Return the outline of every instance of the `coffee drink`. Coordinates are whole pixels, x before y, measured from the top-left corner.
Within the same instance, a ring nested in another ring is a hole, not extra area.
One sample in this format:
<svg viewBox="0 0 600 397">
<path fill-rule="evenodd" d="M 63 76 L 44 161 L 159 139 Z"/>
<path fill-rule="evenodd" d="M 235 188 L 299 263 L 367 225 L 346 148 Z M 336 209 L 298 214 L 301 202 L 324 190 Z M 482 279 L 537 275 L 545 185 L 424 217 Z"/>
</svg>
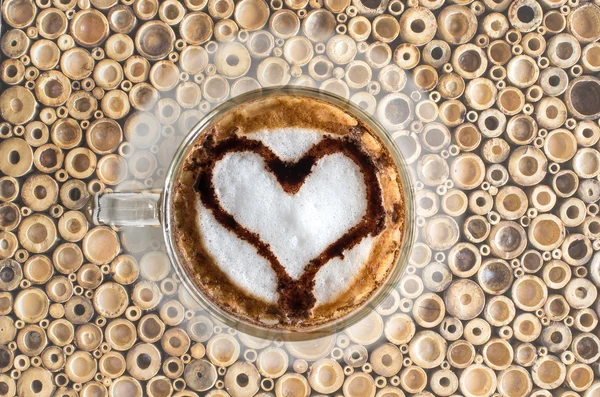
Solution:
<svg viewBox="0 0 600 397">
<path fill-rule="evenodd" d="M 319 326 L 341 318 L 364 304 L 385 283 L 396 264 L 405 235 L 406 221 L 406 204 L 400 175 L 392 155 L 371 127 L 346 110 L 323 100 L 301 95 L 281 94 L 258 98 L 229 109 L 207 126 L 188 150 L 176 176 L 171 207 L 171 223 L 177 254 L 189 277 L 206 299 L 238 319 L 265 327 L 289 330 Z"/>
</svg>

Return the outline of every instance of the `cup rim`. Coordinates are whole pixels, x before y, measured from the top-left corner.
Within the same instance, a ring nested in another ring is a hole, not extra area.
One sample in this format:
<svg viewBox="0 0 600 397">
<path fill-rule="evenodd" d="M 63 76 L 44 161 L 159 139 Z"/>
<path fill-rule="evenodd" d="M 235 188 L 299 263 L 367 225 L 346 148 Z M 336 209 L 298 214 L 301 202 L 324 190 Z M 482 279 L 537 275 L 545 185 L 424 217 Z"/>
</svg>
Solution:
<svg viewBox="0 0 600 397">
<path fill-rule="evenodd" d="M 324 337 L 342 330 L 358 322 L 369 314 L 385 299 L 398 283 L 408 263 L 414 239 L 415 229 L 414 194 L 414 184 L 403 155 L 393 142 L 386 130 L 376 119 L 351 101 L 328 92 L 313 88 L 289 86 L 277 86 L 279 87 L 262 88 L 234 97 L 220 104 L 207 114 L 189 131 L 177 150 L 167 170 L 160 214 L 163 236 L 167 245 L 167 252 L 176 273 L 187 292 L 201 306 L 223 323 L 239 331 L 264 339 L 281 337 L 287 340 L 305 340 Z M 345 315 L 328 322 L 303 329 L 276 329 L 260 326 L 228 313 L 207 298 L 193 282 L 181 263 L 171 231 L 172 207 L 172 188 L 182 163 L 197 137 L 219 116 L 232 109 L 247 102 L 274 95 L 292 95 L 308 97 L 326 101 L 340 108 L 369 125 L 390 153 L 399 172 L 405 201 L 405 223 L 403 239 L 400 251 L 392 270 L 385 280 L 365 302 Z"/>
</svg>

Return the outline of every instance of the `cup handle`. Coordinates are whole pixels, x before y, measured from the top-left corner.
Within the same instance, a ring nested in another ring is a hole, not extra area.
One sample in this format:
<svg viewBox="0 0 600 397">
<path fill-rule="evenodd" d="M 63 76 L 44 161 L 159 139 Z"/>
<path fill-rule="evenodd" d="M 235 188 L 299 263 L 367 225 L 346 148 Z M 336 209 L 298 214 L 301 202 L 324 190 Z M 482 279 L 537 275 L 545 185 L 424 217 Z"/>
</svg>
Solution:
<svg viewBox="0 0 600 397">
<path fill-rule="evenodd" d="M 162 197 L 160 192 L 152 191 L 141 191 L 139 192 L 112 192 L 95 195 L 90 198 L 86 206 L 86 215 L 89 221 L 95 225 L 108 225 L 133 227 L 160 226 L 160 212 Z"/>
</svg>

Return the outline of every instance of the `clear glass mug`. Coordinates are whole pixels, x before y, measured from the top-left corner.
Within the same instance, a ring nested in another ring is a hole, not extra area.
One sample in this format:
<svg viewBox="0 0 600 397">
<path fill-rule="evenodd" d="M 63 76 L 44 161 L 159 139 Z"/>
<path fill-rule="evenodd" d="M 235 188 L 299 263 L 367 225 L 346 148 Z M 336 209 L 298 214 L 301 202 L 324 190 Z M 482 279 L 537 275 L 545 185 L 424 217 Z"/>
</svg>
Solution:
<svg viewBox="0 0 600 397">
<path fill-rule="evenodd" d="M 243 332 L 262 337 L 285 336 L 290 339 L 305 339 L 318 337 L 338 331 L 360 320 L 378 305 L 396 285 L 405 268 L 412 245 L 414 230 L 413 192 L 410 175 L 402 156 L 379 123 L 363 110 L 349 101 L 319 90 L 295 87 L 278 87 L 254 91 L 231 99 L 216 108 L 202 119 L 187 135 L 174 155 L 166 175 L 163 191 L 112 192 L 100 194 L 91 197 L 86 207 L 86 214 L 90 222 L 96 225 L 111 225 L 129 227 L 162 227 L 167 253 L 181 282 L 190 294 L 202 306 L 208 309 L 218 320 Z M 370 126 L 373 132 L 379 137 L 393 157 L 401 177 L 406 201 L 406 223 L 401 251 L 393 270 L 384 284 L 361 306 L 345 316 L 328 323 L 311 328 L 291 331 L 274 330 L 256 325 L 230 315 L 206 298 L 191 280 L 185 267 L 181 265 L 175 242 L 172 237 L 171 212 L 172 189 L 181 165 L 196 138 L 206 130 L 217 117 L 236 106 L 265 96 L 282 94 L 309 97 L 326 101 L 343 109 Z"/>
</svg>

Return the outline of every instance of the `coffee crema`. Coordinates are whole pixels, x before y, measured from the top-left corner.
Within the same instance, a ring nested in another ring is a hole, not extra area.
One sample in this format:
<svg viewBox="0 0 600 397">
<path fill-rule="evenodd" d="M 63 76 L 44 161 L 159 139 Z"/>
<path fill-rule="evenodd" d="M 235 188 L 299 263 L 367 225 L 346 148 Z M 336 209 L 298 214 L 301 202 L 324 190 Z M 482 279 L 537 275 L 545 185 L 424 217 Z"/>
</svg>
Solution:
<svg viewBox="0 0 600 397">
<path fill-rule="evenodd" d="M 392 157 L 383 143 L 367 125 L 343 109 L 321 100 L 297 95 L 280 94 L 254 100 L 228 110 L 201 132 L 184 159 L 176 179 L 172 204 L 173 235 L 180 260 L 189 276 L 205 297 L 234 317 L 265 327 L 280 329 L 309 328 L 338 319 L 364 304 L 385 281 L 396 264 L 404 236 L 406 213 L 401 178 Z"/>
</svg>

